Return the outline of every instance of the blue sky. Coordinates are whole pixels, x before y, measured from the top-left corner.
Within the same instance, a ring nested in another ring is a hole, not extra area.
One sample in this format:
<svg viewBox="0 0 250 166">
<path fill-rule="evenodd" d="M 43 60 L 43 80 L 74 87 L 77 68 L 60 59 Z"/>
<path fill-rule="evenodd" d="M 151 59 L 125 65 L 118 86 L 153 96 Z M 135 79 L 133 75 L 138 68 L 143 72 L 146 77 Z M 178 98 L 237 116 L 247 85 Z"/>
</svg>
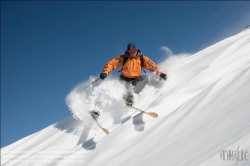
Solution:
<svg viewBox="0 0 250 166">
<path fill-rule="evenodd" d="M 245 1 L 237 2 L 231 1 L 211 2 L 207 1 L 203 2 L 193 1 L 188 2 L 158 1 L 140 1 L 134 2 L 124 1 L 120 2 L 108 1 L 87 2 L 83 1 L 47 1 L 43 2 L 39 1 L 31 2 L 1 1 L 1 148 L 63 119 L 71 115 L 65 103 L 65 97 L 75 86 L 84 81 L 88 80 L 90 76 L 99 76 L 106 62 L 124 52 L 129 42 L 135 42 L 145 55 L 149 57 L 158 64 L 165 57 L 164 52 L 160 49 L 163 45 L 169 48 L 176 54 L 183 53 L 195 53 L 225 38 L 236 34 L 250 24 L 250 2 Z M 113 71 L 113 75 L 118 75 L 117 71 Z"/>
</svg>

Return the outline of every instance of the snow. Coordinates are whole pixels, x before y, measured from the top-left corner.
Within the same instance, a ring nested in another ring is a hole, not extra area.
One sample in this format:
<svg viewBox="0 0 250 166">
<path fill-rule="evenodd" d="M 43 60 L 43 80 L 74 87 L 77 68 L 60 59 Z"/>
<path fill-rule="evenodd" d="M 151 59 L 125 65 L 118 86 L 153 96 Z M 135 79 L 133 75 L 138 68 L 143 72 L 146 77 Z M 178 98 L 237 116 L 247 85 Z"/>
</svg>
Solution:
<svg viewBox="0 0 250 166">
<path fill-rule="evenodd" d="M 193 55 L 184 54 L 171 56 L 159 65 L 168 75 L 168 81 L 159 81 L 157 77 L 150 73 L 150 82 L 139 95 L 135 95 L 135 106 L 144 110 L 158 113 L 159 117 L 155 119 L 149 116 L 140 114 L 124 105 L 125 88 L 116 78 L 111 76 L 92 85 L 88 83 L 96 79 L 93 75 L 89 81 L 82 83 L 72 90 L 66 97 L 66 102 L 73 115 L 67 118 L 1 149 L 1 166 L 25 166 L 34 165 L 38 166 L 71 165 L 80 165 L 95 166 L 104 165 L 111 166 L 115 165 L 134 166 L 142 165 L 147 166 L 186 165 L 250 165 L 250 88 L 249 84 L 250 80 L 250 29 L 223 40 Z M 221 157 L 221 150 L 239 151 L 245 154 L 245 159 L 224 160 Z M 88 112 L 94 109 L 101 112 L 99 119 L 100 124 L 109 130 L 111 134 L 107 135 L 90 119 Z"/>
<path fill-rule="evenodd" d="M 246 31 L 250 29 L 250 25 L 249 25 L 243 30 L 241 31 Z"/>
</svg>

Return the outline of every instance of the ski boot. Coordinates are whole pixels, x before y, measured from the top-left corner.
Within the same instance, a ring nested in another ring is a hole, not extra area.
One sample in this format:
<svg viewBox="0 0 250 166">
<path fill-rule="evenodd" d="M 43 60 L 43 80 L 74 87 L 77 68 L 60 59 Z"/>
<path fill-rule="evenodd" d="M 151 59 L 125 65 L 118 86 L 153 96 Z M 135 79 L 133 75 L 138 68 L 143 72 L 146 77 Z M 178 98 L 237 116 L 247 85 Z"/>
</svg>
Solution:
<svg viewBox="0 0 250 166">
<path fill-rule="evenodd" d="M 95 110 L 93 111 L 91 111 L 91 116 L 97 121 L 100 114 L 100 112 Z"/>
<path fill-rule="evenodd" d="M 129 106 L 133 106 L 133 100 L 128 100 L 130 101 L 126 101 L 126 104 Z"/>
<path fill-rule="evenodd" d="M 127 98 L 126 103 L 128 106 L 133 106 L 133 95 L 131 94 L 129 94 Z"/>
</svg>

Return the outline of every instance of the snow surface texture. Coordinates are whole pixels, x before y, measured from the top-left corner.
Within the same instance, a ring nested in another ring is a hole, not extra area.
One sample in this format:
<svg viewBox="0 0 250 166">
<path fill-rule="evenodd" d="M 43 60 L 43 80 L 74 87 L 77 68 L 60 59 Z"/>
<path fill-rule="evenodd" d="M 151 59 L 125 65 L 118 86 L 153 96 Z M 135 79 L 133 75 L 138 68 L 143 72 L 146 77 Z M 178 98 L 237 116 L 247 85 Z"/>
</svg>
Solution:
<svg viewBox="0 0 250 166">
<path fill-rule="evenodd" d="M 172 56 L 159 65 L 169 76 L 168 81 L 157 81 L 158 78 L 152 75 L 149 83 L 141 93 L 135 96 L 135 106 L 144 110 L 158 113 L 159 117 L 156 119 L 140 114 L 134 110 L 126 107 L 123 100 L 126 91 L 116 78 L 109 77 L 92 85 L 85 82 L 73 89 L 66 98 L 66 102 L 72 112 L 73 116 L 67 118 L 1 149 L 1 166 L 30 166 L 35 165 L 52 166 L 57 165 L 80 166 L 99 166 L 103 165 L 112 166 L 152 166 L 181 165 L 185 166 L 210 165 L 220 165 L 224 166 L 233 165 L 250 165 L 250 71 L 250 30 L 246 30 L 211 46 L 191 56 Z M 101 111 L 100 124 L 111 132 L 106 136 L 88 116 L 92 109 Z M 228 160 L 227 158 L 222 158 L 222 150 L 239 151 L 237 159 Z M 91 77 L 89 82 L 96 78 Z"/>
</svg>

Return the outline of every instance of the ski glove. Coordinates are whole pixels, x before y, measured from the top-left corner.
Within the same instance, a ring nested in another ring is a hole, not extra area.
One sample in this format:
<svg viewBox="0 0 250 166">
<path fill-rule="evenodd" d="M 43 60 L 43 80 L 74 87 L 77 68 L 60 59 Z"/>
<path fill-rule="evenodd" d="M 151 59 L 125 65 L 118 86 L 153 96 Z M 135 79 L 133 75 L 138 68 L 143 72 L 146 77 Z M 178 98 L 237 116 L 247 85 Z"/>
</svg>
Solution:
<svg viewBox="0 0 250 166">
<path fill-rule="evenodd" d="M 162 73 L 158 76 L 160 76 L 160 78 L 164 79 L 166 82 L 167 78 L 167 74 Z"/>
<path fill-rule="evenodd" d="M 102 80 L 106 78 L 107 76 L 107 74 L 106 73 L 102 73 L 101 72 L 100 77 Z"/>
</svg>

